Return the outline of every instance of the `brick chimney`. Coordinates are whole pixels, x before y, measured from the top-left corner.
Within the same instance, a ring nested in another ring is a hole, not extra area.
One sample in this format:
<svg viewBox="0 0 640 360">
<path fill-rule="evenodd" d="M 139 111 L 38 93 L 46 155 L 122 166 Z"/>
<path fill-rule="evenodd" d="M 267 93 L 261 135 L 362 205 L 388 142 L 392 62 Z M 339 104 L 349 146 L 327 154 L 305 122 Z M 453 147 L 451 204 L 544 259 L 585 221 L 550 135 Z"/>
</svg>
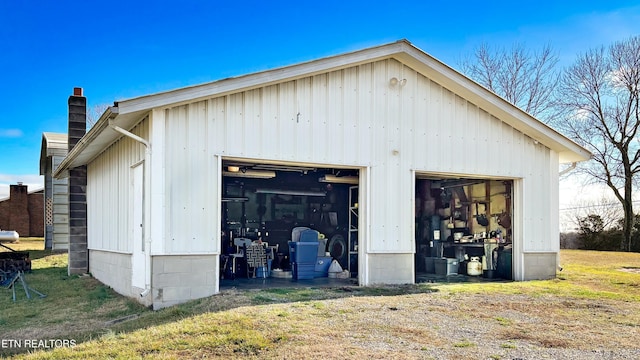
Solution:
<svg viewBox="0 0 640 360">
<path fill-rule="evenodd" d="M 86 191 L 87 180 L 86 171 L 86 164 L 69 170 L 68 184 L 69 184 L 69 253 L 68 270 L 68 274 L 83 274 L 88 272 L 89 268 L 87 237 L 87 214 Z M 68 149 L 70 152 L 78 142 L 86 133 L 86 99 L 83 95 L 82 88 L 74 88 L 73 95 L 68 98 Z"/>
<path fill-rule="evenodd" d="M 9 200 L 11 209 L 9 215 L 9 226 L 8 230 L 12 230 L 17 231 L 20 236 L 30 236 L 30 221 L 28 205 L 28 195 L 27 186 L 20 183 L 16 185 L 10 185 L 10 196 Z"/>
</svg>

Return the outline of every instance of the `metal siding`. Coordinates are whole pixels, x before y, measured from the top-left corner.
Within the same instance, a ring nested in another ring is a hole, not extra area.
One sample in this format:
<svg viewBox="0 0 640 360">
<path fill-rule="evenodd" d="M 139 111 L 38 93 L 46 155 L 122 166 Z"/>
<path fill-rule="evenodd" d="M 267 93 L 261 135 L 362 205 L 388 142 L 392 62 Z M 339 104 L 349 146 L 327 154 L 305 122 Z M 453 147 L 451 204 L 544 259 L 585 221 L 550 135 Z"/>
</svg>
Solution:
<svg viewBox="0 0 640 360">
<path fill-rule="evenodd" d="M 245 133 L 241 136 L 248 142 L 252 143 L 258 157 L 263 151 L 263 143 L 269 141 L 262 136 L 261 137 L 263 125 L 261 114 L 262 93 L 260 89 L 256 89 L 245 93 L 243 104 L 243 109 L 245 124 Z"/>
<path fill-rule="evenodd" d="M 560 252 L 560 235 L 559 226 L 560 222 L 559 211 L 559 181 L 557 180 L 559 177 L 559 155 L 552 151 L 548 151 L 549 155 L 548 169 L 549 173 L 546 179 L 549 185 L 549 199 L 547 202 L 548 226 L 546 226 L 548 239 L 544 242 L 542 251 Z"/>
<path fill-rule="evenodd" d="M 233 141 L 233 138 L 225 137 L 221 140 L 219 134 L 226 134 L 226 97 L 222 97 L 220 98 L 212 99 L 208 101 L 208 106 L 207 121 L 209 124 L 208 129 L 210 130 L 208 134 L 208 141 L 215 150 L 222 152 L 227 148 L 227 142 Z M 167 113 L 167 119 L 170 119 L 170 113 Z M 171 136 L 167 133 L 167 137 Z"/>
<path fill-rule="evenodd" d="M 371 210 L 369 226 L 372 237 L 368 239 L 367 251 L 371 252 L 390 247 L 387 228 L 392 224 L 393 211 L 391 202 L 394 196 L 385 197 L 378 194 L 392 194 L 386 181 L 387 151 L 389 147 L 387 138 L 388 118 L 387 114 L 388 108 L 387 102 L 388 78 L 386 62 L 378 62 L 373 64 L 373 95 L 373 113 L 370 121 L 372 125 L 372 136 L 373 140 L 369 152 L 371 159 L 370 183 L 371 197 L 368 202 Z"/>
<path fill-rule="evenodd" d="M 247 145 L 248 140 L 246 136 L 246 128 L 244 120 L 244 93 L 237 94 L 233 94 L 227 97 L 227 113 L 228 119 L 225 123 L 227 124 L 227 132 L 230 136 L 227 145 L 227 149 L 232 152 L 238 152 L 242 154 Z M 202 123 L 196 124 L 194 122 L 194 126 L 202 125 Z"/>
<path fill-rule="evenodd" d="M 68 215 L 55 214 L 53 217 L 54 226 L 61 226 L 63 229 L 60 230 L 66 230 L 61 232 L 67 234 L 68 234 Z"/>
<path fill-rule="evenodd" d="M 219 174 L 214 159 L 216 155 L 344 166 L 369 167 L 370 190 L 367 247 L 368 252 L 413 252 L 413 176 L 411 171 L 449 173 L 477 177 L 498 177 L 525 179 L 523 219 L 539 225 L 549 224 L 547 212 L 549 199 L 539 196 L 539 191 L 550 191 L 553 187 L 540 185 L 555 180 L 549 170 L 557 162 L 544 146 L 532 146 L 532 140 L 481 108 L 395 60 L 384 60 L 327 73 L 169 109 L 166 113 L 166 176 L 165 180 L 167 233 L 167 252 L 205 252 L 216 248 L 208 239 L 217 239 L 210 224 L 218 217 L 212 204 L 219 201 L 219 194 L 213 194 Z M 525 249 L 550 249 L 549 240 L 536 234 L 532 226 L 527 226 Z M 391 77 L 407 79 L 406 84 L 390 85 Z M 177 243 L 176 237 L 190 238 Z M 207 193 L 196 199 L 194 193 Z"/>
<path fill-rule="evenodd" d="M 357 163 L 359 156 L 358 152 L 360 139 L 359 132 L 360 134 L 359 107 L 359 102 L 363 100 L 366 101 L 366 93 L 365 98 L 361 100 L 359 89 L 359 67 L 353 67 L 344 70 L 343 85 L 343 101 L 344 106 L 343 115 L 344 120 L 343 124 L 341 144 L 344 151 L 344 163 Z"/>
<path fill-rule="evenodd" d="M 417 114 L 421 119 L 421 126 L 424 130 L 425 136 L 422 140 L 424 144 L 423 156 L 416 157 L 415 165 L 415 169 L 426 169 L 433 166 L 433 163 L 437 163 L 441 157 L 441 153 L 445 150 L 439 146 L 441 142 L 439 139 L 440 135 L 440 122 L 436 119 L 439 119 L 441 110 L 439 105 L 441 100 L 439 96 L 441 92 L 441 88 L 438 84 L 423 77 L 418 77 L 425 80 L 424 88 L 421 90 L 424 104 L 422 108 L 426 108 L 426 112 Z"/>
<path fill-rule="evenodd" d="M 405 123 L 401 105 L 404 87 L 399 84 L 388 89 L 387 104 L 386 133 L 379 139 L 383 153 L 384 165 L 381 172 L 385 176 L 380 184 L 383 188 L 375 194 L 391 194 L 391 201 L 381 196 L 382 203 L 390 203 L 385 212 L 384 218 L 377 218 L 373 221 L 385 223 L 385 228 L 379 240 L 372 248 L 372 252 L 403 252 L 410 251 L 412 247 L 410 242 L 403 243 L 402 239 L 406 239 L 405 232 L 411 228 L 402 217 L 410 205 L 405 196 L 407 189 L 407 183 L 402 181 L 409 178 L 410 174 L 402 165 L 402 145 L 400 137 L 400 129 Z M 399 62 L 388 62 L 387 73 L 387 79 L 394 77 L 402 79 L 402 67 Z M 388 86 L 389 80 L 381 81 L 381 85 Z M 411 218 L 416 218 L 412 214 Z"/>
<path fill-rule="evenodd" d="M 214 241 L 218 239 L 217 234 L 221 234 L 222 230 L 222 226 L 221 221 L 215 221 L 218 219 L 222 219 L 222 203 L 218 199 L 222 197 L 222 183 L 221 178 L 217 176 L 222 170 L 222 158 L 218 156 L 211 157 L 210 178 L 211 202 L 212 200 L 208 221 L 210 223 L 211 229 L 210 237 L 211 241 L 207 244 L 207 249 L 210 249 L 214 252 L 220 254 L 222 251 L 222 245 L 220 241 Z"/>
<path fill-rule="evenodd" d="M 292 120 L 291 124 L 292 132 L 292 140 L 295 151 L 291 155 L 295 157 L 298 161 L 309 161 L 312 157 L 314 143 L 313 145 L 314 138 L 308 134 L 312 134 L 311 129 L 312 108 L 310 103 L 311 99 L 311 78 L 305 78 L 295 82 L 294 96 L 296 107 L 296 111 L 295 116 Z"/>
<path fill-rule="evenodd" d="M 130 229 L 129 178 L 130 166 L 144 159 L 144 146 L 129 138 L 123 137 L 113 144 L 88 165 L 87 178 L 87 203 L 88 239 L 89 249 L 109 250 L 123 252 L 131 252 L 132 247 Z M 146 119 L 130 131 L 143 138 L 148 138 L 148 121 Z"/>
<path fill-rule="evenodd" d="M 262 149 L 260 153 L 266 158 L 273 158 L 273 153 L 278 151 L 281 145 L 281 144 L 274 143 L 274 139 L 277 139 L 280 131 L 279 126 L 279 85 L 274 85 L 263 88 L 260 107 L 262 114 L 261 119 L 263 122 L 262 128 L 264 133 L 260 134 L 264 140 Z M 219 153 L 225 153 L 224 149 L 220 149 Z M 224 117 L 221 121 L 225 121 Z"/>
<path fill-rule="evenodd" d="M 415 160 L 416 156 L 425 156 L 414 151 L 414 144 L 417 138 L 421 138 L 419 131 L 417 131 L 416 121 L 420 106 L 425 104 L 416 98 L 418 94 L 417 88 L 419 84 L 417 74 L 404 66 L 401 70 L 403 79 L 406 79 L 406 83 L 401 86 L 400 108 L 401 120 L 400 126 L 398 128 L 400 141 L 396 154 L 392 153 L 392 157 L 397 158 L 398 168 L 398 185 L 401 191 L 399 195 L 399 203 L 401 206 L 399 214 L 400 219 L 402 219 L 399 223 L 399 235 L 396 247 L 411 252 L 415 252 L 415 241 L 409 242 L 403 239 L 415 237 L 415 222 L 410 222 L 407 227 L 405 219 L 415 219 L 415 174 L 413 170 L 415 166 Z"/>
<path fill-rule="evenodd" d="M 480 121 L 479 108 L 473 104 L 467 102 L 466 106 L 467 113 L 465 129 L 465 143 L 477 144 L 479 141 L 479 135 Z M 468 170 L 473 173 L 478 173 L 480 167 L 482 163 L 479 151 L 474 151 L 466 154 L 469 165 Z"/>
<path fill-rule="evenodd" d="M 295 121 L 296 111 L 294 103 L 294 93 L 295 89 L 293 80 L 289 82 L 283 83 L 278 86 L 277 107 L 277 120 L 276 125 L 278 131 L 275 138 L 271 139 L 273 143 L 272 148 L 265 152 L 265 156 L 272 157 L 278 153 L 282 159 L 290 160 L 295 158 L 294 150 L 293 125 Z M 246 154 L 243 150 L 240 155 Z"/>
<path fill-rule="evenodd" d="M 60 184 L 55 184 L 54 182 L 53 186 L 53 190 L 54 194 L 62 194 L 68 192 L 68 187 L 65 183 L 64 185 Z"/>
<path fill-rule="evenodd" d="M 68 204 L 54 204 L 53 207 L 53 214 L 56 215 L 68 215 L 68 211 L 69 209 Z"/>
<path fill-rule="evenodd" d="M 373 77 L 372 64 L 359 65 L 358 104 L 358 117 L 353 120 L 357 122 L 357 127 L 356 136 L 358 145 L 355 149 L 355 159 L 354 163 L 359 164 L 370 164 L 370 158 L 369 154 L 375 141 L 373 138 L 373 129 L 374 127 L 372 123 L 374 102 L 372 101 L 373 97 Z M 326 155 L 322 160 L 326 163 L 328 158 Z M 327 131 L 323 126 L 323 132 Z"/>
<path fill-rule="evenodd" d="M 343 77 L 341 71 L 335 71 L 327 74 L 327 91 L 326 122 L 327 132 L 329 136 L 325 139 L 326 143 L 324 145 L 330 149 L 330 154 L 328 151 L 326 159 L 330 162 L 335 161 L 343 162 L 340 160 L 344 159 L 344 140 L 345 136 L 344 131 L 344 114 L 343 109 L 345 104 L 343 102 Z"/>
<path fill-rule="evenodd" d="M 167 172 L 165 184 L 167 197 L 167 205 L 166 210 L 168 214 L 166 246 L 165 248 L 167 253 L 171 253 L 174 249 L 186 248 L 188 245 L 185 238 L 181 238 L 188 232 L 188 228 L 182 220 L 184 218 L 183 214 L 186 210 L 186 196 L 188 188 L 185 183 L 188 175 L 187 141 L 186 132 L 187 128 L 185 112 L 186 106 L 181 106 L 172 109 L 169 113 L 169 120 L 165 124 L 167 128 L 165 132 L 167 134 L 166 141 L 166 154 L 167 163 L 166 170 Z"/>
<path fill-rule="evenodd" d="M 165 241 L 167 237 L 165 226 L 167 222 L 165 191 L 165 158 L 166 154 L 165 137 L 165 123 L 166 111 L 163 109 L 157 109 L 150 112 L 149 127 L 149 141 L 151 145 L 151 152 L 147 172 L 149 179 L 145 179 L 145 184 L 149 186 L 147 193 L 152 198 L 149 202 L 148 217 L 150 230 L 145 233 L 145 240 L 150 242 L 150 254 L 152 255 L 165 253 L 166 246 Z"/>
<path fill-rule="evenodd" d="M 555 198 L 557 204 L 557 196 L 554 196 L 554 187 L 550 168 L 554 164 L 550 150 L 540 145 L 531 144 L 530 148 L 534 150 L 532 156 L 527 160 L 530 167 L 528 175 L 530 179 L 524 193 L 525 219 L 525 231 L 523 235 L 523 252 L 556 251 L 558 246 L 554 241 L 558 241 L 558 237 L 553 234 L 552 228 L 558 222 L 552 218 L 557 212 L 551 211 L 551 204 Z"/>
<path fill-rule="evenodd" d="M 309 122 L 311 127 L 310 131 L 314 136 L 310 139 L 313 143 L 313 158 L 318 159 L 322 162 L 326 162 L 330 156 L 328 147 L 324 146 L 324 142 L 329 141 L 330 137 L 330 133 L 327 132 L 327 120 L 326 113 L 328 100 L 328 83 L 326 74 L 313 76 L 311 83 L 311 92 L 312 96 L 310 100 L 310 104 L 312 115 L 306 117 L 310 117 L 314 120 Z"/>
<path fill-rule="evenodd" d="M 216 202 L 214 197 L 215 183 L 212 179 L 214 162 L 211 149 L 211 133 L 209 126 L 209 101 L 202 101 L 168 110 L 165 125 L 165 186 L 164 190 L 166 203 L 165 214 L 166 234 L 164 246 L 164 254 L 187 254 L 211 252 L 218 246 L 213 242 L 216 237 L 213 215 Z M 215 128 L 215 123 L 211 125 Z"/>
<path fill-rule="evenodd" d="M 206 119 L 206 102 L 200 102 L 191 107 L 189 115 L 189 119 L 199 119 L 203 124 L 203 131 L 197 132 L 189 131 L 189 149 L 190 153 L 188 159 L 191 165 L 189 176 L 187 177 L 190 181 L 190 190 L 196 189 L 196 191 L 189 191 L 190 204 L 189 209 L 188 219 L 184 219 L 190 222 L 191 234 L 191 238 L 189 242 L 191 252 L 207 251 L 208 252 L 212 251 L 214 247 L 213 239 L 218 237 L 214 236 L 212 223 L 214 223 L 209 215 L 215 206 L 215 197 L 213 197 L 214 188 L 214 184 L 211 180 L 214 163 L 208 147 L 207 135 L 208 129 L 208 123 L 200 120 Z"/>
</svg>

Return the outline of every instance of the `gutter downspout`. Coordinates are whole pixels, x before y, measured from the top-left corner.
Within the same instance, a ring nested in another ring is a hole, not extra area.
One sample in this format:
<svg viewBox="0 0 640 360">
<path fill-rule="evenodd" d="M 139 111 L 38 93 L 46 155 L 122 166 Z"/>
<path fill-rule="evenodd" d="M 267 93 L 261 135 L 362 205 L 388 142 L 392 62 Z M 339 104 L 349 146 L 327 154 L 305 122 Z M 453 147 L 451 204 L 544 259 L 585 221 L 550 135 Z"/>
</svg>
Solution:
<svg viewBox="0 0 640 360">
<path fill-rule="evenodd" d="M 110 120 L 109 123 L 109 127 L 118 132 L 137 141 L 141 143 L 146 147 L 146 152 L 144 153 L 148 153 L 150 149 L 150 145 L 148 141 L 116 125 Z"/>
<path fill-rule="evenodd" d="M 565 169 L 561 171 L 560 171 L 558 175 L 561 176 L 566 174 L 575 169 L 577 165 L 577 162 L 573 162 L 570 166 Z"/>
<path fill-rule="evenodd" d="M 115 131 L 140 143 L 145 146 L 144 173 L 144 188 L 143 192 L 144 210 L 144 220 L 143 235 L 145 246 L 145 287 L 143 291 L 139 294 L 141 298 L 145 298 L 151 291 L 151 272 L 150 268 L 151 264 L 150 254 L 151 246 L 151 239 L 148 235 L 148 224 L 150 205 L 150 196 L 148 196 L 150 176 L 150 155 L 151 151 L 149 142 L 143 138 L 128 131 L 114 124 L 112 117 L 109 121 L 109 127 Z"/>
</svg>

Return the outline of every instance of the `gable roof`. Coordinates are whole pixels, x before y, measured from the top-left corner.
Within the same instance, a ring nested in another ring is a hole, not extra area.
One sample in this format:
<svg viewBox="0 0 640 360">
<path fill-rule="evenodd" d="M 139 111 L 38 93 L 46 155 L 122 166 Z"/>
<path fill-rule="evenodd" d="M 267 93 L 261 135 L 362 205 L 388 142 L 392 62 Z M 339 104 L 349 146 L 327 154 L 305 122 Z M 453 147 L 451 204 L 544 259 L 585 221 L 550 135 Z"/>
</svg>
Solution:
<svg viewBox="0 0 640 360">
<path fill-rule="evenodd" d="M 400 40 L 395 42 L 352 52 L 293 65 L 207 83 L 120 101 L 105 111 L 94 127 L 81 139 L 57 170 L 55 176 L 68 169 L 86 164 L 123 135 L 109 128 L 110 123 L 125 129 L 131 128 L 153 108 L 164 108 L 257 88 L 386 59 L 395 59 L 480 107 L 509 125 L 559 153 L 560 163 L 567 163 L 588 160 L 591 156 L 590 152 L 553 129 L 462 74 L 416 47 L 407 40 Z"/>
<path fill-rule="evenodd" d="M 68 138 L 67 134 L 47 132 L 43 132 L 42 137 L 41 151 L 40 160 L 40 175 L 44 175 L 46 170 L 47 158 L 55 155 L 60 156 L 64 156 L 67 154 L 68 146 Z"/>
</svg>

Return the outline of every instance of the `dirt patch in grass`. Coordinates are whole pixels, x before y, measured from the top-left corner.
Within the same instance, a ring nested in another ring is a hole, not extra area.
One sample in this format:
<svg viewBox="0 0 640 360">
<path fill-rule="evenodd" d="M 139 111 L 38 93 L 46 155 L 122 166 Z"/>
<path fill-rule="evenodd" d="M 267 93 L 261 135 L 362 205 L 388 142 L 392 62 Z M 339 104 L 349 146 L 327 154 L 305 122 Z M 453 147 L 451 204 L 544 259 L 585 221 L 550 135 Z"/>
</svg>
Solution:
<svg viewBox="0 0 640 360">
<path fill-rule="evenodd" d="M 640 267 L 624 267 L 618 270 L 621 270 L 619 271 L 627 272 L 631 273 L 640 274 Z"/>
</svg>

